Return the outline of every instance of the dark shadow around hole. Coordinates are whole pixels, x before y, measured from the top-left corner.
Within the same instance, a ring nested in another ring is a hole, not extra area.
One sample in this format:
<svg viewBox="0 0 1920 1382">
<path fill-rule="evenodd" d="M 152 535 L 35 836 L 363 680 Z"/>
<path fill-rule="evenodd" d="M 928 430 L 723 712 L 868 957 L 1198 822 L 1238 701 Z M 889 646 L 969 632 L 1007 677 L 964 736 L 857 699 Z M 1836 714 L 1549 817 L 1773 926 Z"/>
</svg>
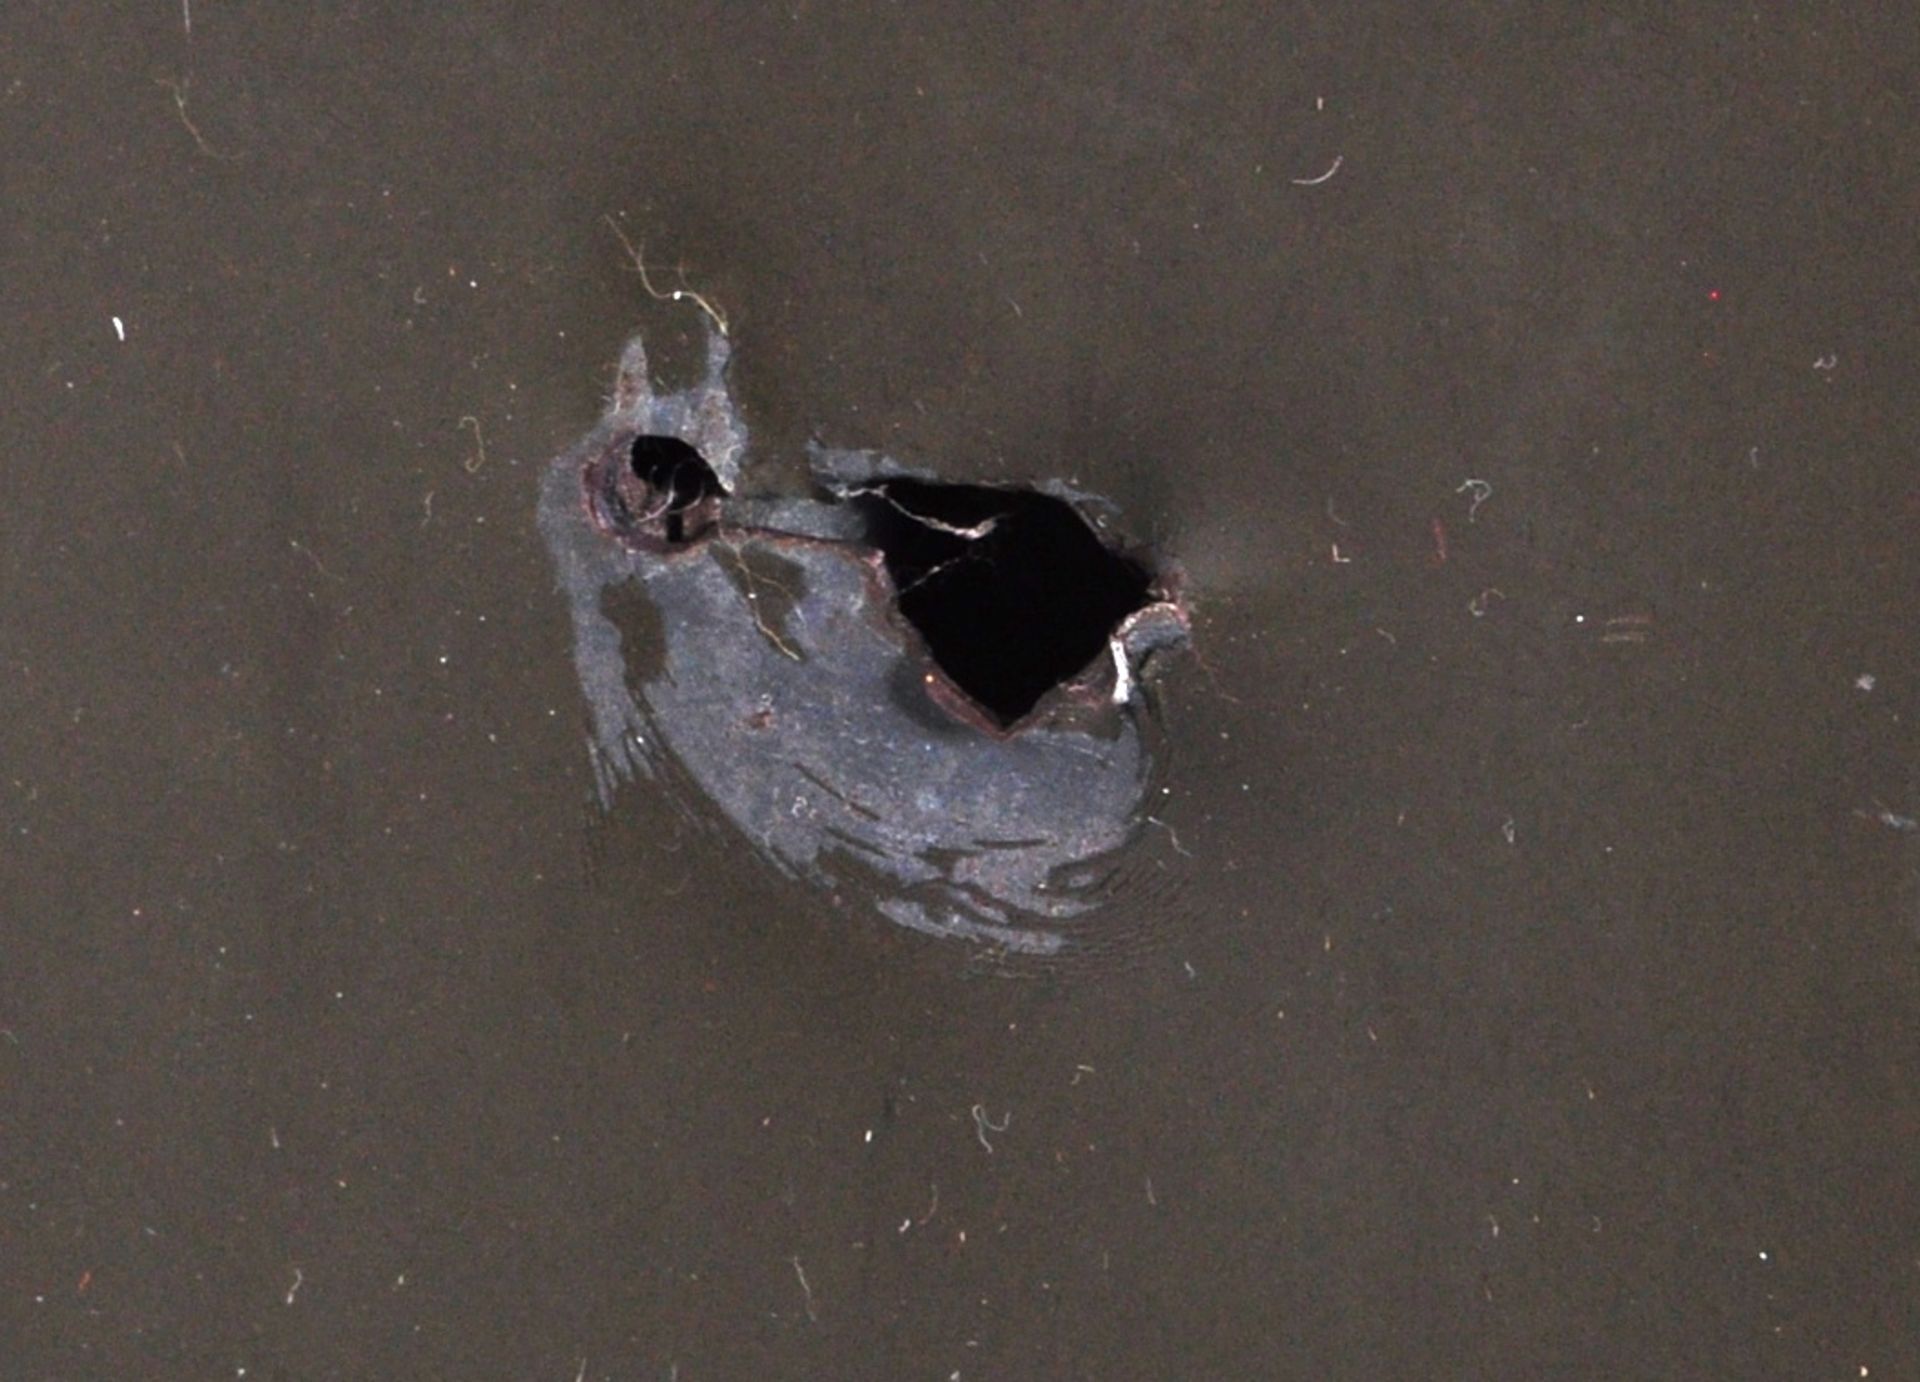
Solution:
<svg viewBox="0 0 1920 1382">
<path fill-rule="evenodd" d="M 1070 503 L 1031 491 L 893 479 L 869 485 L 849 497 L 864 519 L 866 540 L 882 552 L 903 613 L 921 634 L 934 660 L 953 682 L 1005 727 L 1020 719 L 1051 689 L 1078 673 L 1101 652 L 1118 623 L 1147 603 L 1152 577 L 1143 566 L 1109 549 Z"/>
</svg>

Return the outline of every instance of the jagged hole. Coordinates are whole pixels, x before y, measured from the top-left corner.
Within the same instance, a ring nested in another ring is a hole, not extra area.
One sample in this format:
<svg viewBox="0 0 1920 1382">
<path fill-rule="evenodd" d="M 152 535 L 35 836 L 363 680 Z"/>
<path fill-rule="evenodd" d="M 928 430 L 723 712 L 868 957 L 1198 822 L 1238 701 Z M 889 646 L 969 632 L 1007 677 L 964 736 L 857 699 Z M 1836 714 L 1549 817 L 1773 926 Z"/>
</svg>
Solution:
<svg viewBox="0 0 1920 1382">
<path fill-rule="evenodd" d="M 1148 602 L 1152 574 L 1140 563 L 1110 550 L 1071 503 L 1029 490 L 891 478 L 873 481 L 839 494 L 855 520 L 843 533 L 881 551 L 903 614 L 920 633 L 934 661 L 961 690 L 1003 727 L 1020 720 L 1050 690 L 1082 670 L 1098 655 L 1121 620 Z M 698 539 L 716 522 L 726 495 L 715 472 L 696 448 L 678 437 L 648 434 L 632 440 L 626 474 L 612 474 L 607 500 L 633 529 L 674 546 Z"/>
<path fill-rule="evenodd" d="M 939 483 L 903 478 L 871 483 L 848 497 L 864 519 L 865 538 L 882 552 L 904 615 L 918 629 L 940 669 L 1004 727 L 1020 719 L 1052 688 L 1079 672 L 1101 651 L 1118 623 L 1146 603 L 1152 579 L 1143 566 L 1109 549 L 1069 502 L 1031 491 Z"/>
</svg>

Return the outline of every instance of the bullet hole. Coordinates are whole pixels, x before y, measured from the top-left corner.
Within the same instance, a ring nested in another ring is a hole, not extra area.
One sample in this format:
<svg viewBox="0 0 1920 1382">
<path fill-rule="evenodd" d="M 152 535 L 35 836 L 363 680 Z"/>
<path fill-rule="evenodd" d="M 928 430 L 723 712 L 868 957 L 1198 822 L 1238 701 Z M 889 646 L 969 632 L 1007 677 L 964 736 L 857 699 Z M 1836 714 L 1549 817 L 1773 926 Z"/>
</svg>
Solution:
<svg viewBox="0 0 1920 1382">
<path fill-rule="evenodd" d="M 712 468 L 695 448 L 678 437 L 642 434 L 631 443 L 629 465 L 611 472 L 609 505 L 623 528 L 671 547 L 696 538 L 716 520 L 724 490 Z"/>
<path fill-rule="evenodd" d="M 1014 724 L 1054 687 L 1076 675 L 1103 651 L 1119 622 L 1149 602 L 1152 575 L 1143 565 L 1109 549 L 1072 505 L 1061 499 L 1032 491 L 892 478 L 847 491 L 845 498 L 861 515 L 863 539 L 882 553 L 903 614 L 924 640 L 935 663 L 954 683 L 1003 727 Z"/>
</svg>

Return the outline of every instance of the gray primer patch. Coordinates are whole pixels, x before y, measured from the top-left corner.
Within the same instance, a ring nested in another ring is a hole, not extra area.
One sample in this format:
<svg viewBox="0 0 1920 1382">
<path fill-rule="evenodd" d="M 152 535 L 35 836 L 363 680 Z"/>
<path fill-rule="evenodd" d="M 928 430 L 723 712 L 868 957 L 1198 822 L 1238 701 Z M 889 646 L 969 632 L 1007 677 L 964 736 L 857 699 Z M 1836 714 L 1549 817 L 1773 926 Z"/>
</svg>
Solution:
<svg viewBox="0 0 1920 1382">
<path fill-rule="evenodd" d="M 591 433 L 547 468 L 539 517 L 572 618 L 575 662 L 591 719 L 589 750 L 603 806 L 626 779 L 660 780 L 668 759 L 782 872 L 826 885 L 863 873 L 882 915 L 926 934 L 966 937 L 1030 954 L 1054 954 L 1067 942 L 1058 924 L 1098 906 L 1111 857 L 1137 833 L 1151 773 L 1139 671 L 1155 652 L 1186 642 L 1188 619 L 1165 574 L 1156 574 L 1147 601 L 1110 632 L 1107 652 L 1059 686 L 1009 729 L 993 724 L 943 675 L 898 609 L 882 555 L 864 541 L 850 496 L 907 471 L 874 452 L 813 451 L 818 497 L 737 497 L 749 438 L 726 383 L 729 341 L 711 334 L 705 379 L 683 392 L 655 393 L 639 339 L 627 346 L 611 406 Z M 660 505 L 614 493 L 637 437 L 678 438 L 699 453 L 720 490 L 675 503 L 673 541 L 661 540 Z M 626 649 L 606 596 L 630 585 L 654 606 L 661 649 Z M 1047 491 L 1087 512 L 1092 498 L 1057 489 Z"/>
</svg>

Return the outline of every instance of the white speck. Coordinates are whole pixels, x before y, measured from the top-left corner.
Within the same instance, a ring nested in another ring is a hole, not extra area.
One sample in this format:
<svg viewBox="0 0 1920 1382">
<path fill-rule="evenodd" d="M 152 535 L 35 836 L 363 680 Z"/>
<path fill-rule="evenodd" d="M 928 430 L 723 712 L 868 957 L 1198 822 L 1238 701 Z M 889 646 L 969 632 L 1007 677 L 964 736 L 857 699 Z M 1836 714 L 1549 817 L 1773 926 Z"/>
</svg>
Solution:
<svg viewBox="0 0 1920 1382">
<path fill-rule="evenodd" d="M 116 315 L 111 318 L 112 323 L 118 340 L 123 342 L 127 339 L 124 324 L 121 318 Z"/>
<path fill-rule="evenodd" d="M 865 1131 L 863 1142 L 869 1144 L 873 1141 L 873 1129 L 869 1129 Z"/>
<path fill-rule="evenodd" d="M 284 1297 L 284 1301 L 287 1306 L 293 1305 L 296 1295 L 304 1281 L 304 1273 L 296 1266 L 293 1270 L 294 1278 Z"/>
<path fill-rule="evenodd" d="M 1831 351 L 1818 358 L 1813 362 L 1813 368 L 1818 371 L 1830 372 L 1836 369 L 1838 364 L 1838 358 L 1837 353 Z"/>
<path fill-rule="evenodd" d="M 1871 692 L 1877 684 L 1877 677 L 1871 673 L 1863 673 L 1855 679 L 1853 685 L 1862 692 Z"/>
<path fill-rule="evenodd" d="M 1875 820 L 1891 829 L 1907 832 L 1920 831 L 1920 819 L 1910 816 L 1900 814 L 1882 806 L 1875 812 L 1858 811 L 1855 813 L 1868 819 Z"/>
<path fill-rule="evenodd" d="M 1133 687 L 1132 674 L 1125 647 L 1118 637 L 1111 637 L 1108 642 L 1115 669 L 1115 685 L 1111 695 L 1111 702 L 1116 705 L 1126 704 L 1131 698 Z"/>
<path fill-rule="evenodd" d="M 1759 1251 L 1758 1256 L 1759 1260 L 1764 1262 L 1769 1260 L 1769 1254 L 1765 1251 Z"/>
</svg>

